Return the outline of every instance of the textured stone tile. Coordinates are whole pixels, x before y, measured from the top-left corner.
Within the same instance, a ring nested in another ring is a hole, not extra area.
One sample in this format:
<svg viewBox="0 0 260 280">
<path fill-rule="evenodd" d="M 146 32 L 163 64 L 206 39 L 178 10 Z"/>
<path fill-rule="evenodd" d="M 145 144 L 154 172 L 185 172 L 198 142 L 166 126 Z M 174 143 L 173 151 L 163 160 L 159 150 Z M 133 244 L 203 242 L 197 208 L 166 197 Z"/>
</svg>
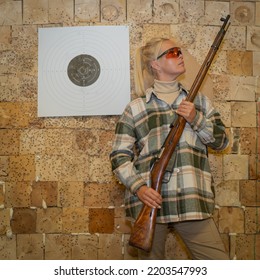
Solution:
<svg viewBox="0 0 260 280">
<path fill-rule="evenodd" d="M 95 21 L 99 22 L 100 18 L 99 3 L 99 1 L 95 0 L 75 0 L 75 21 L 80 22 L 95 22 Z"/>
<path fill-rule="evenodd" d="M 256 149 L 257 145 L 257 129 L 255 128 L 241 128 L 240 137 L 240 148 L 241 154 L 255 154 L 257 153 Z"/>
<path fill-rule="evenodd" d="M 215 192 L 216 196 L 215 201 L 217 205 L 222 206 L 241 206 L 240 199 L 239 185 L 239 181 L 223 181 L 215 187 Z"/>
<path fill-rule="evenodd" d="M 222 233 L 244 233 L 244 211 L 242 208 L 230 207 L 221 207 L 219 210 L 219 231 Z"/>
<path fill-rule="evenodd" d="M 220 17 L 225 16 L 231 13 L 230 12 L 229 4 L 230 3 L 221 1 L 222 2 L 212 1 L 205 1 L 205 24 L 210 24 L 221 25 Z"/>
<path fill-rule="evenodd" d="M 101 151 L 102 148 L 106 148 L 107 144 L 106 146 L 105 140 L 104 140 L 99 136 L 100 132 L 99 130 L 96 131 L 87 129 L 83 130 L 78 130 L 75 132 L 75 136 L 73 140 L 73 152 L 76 152 L 80 154 L 98 155 Z M 110 132 L 110 136 L 112 139 L 112 136 Z"/>
<path fill-rule="evenodd" d="M 229 86 L 228 93 L 229 91 L 229 96 L 227 100 L 236 101 L 250 101 L 254 102 L 256 97 L 256 93 L 258 89 L 257 80 L 255 77 L 237 76 L 230 76 L 229 79 Z"/>
<path fill-rule="evenodd" d="M 0 104 L 0 128 L 15 128 L 26 127 L 30 124 L 29 123 L 33 121 L 36 115 L 29 114 L 28 112 L 34 112 L 36 107 L 31 103 L 24 103 L 16 102 L 18 103 L 2 102 Z"/>
<path fill-rule="evenodd" d="M 10 181 L 12 182 L 6 182 L 5 187 L 5 193 L 6 207 L 11 207 L 9 208 L 18 207 L 30 207 L 31 182 L 22 181 L 20 182 L 14 181 Z"/>
<path fill-rule="evenodd" d="M 98 258 L 98 244 L 99 240 L 97 235 L 75 235 L 73 236 L 72 245 L 72 259 L 75 260 L 97 260 Z"/>
<path fill-rule="evenodd" d="M 253 27 L 248 26 L 250 27 L 247 27 L 247 50 L 260 51 L 260 27 L 256 26 L 258 27 L 251 26 Z"/>
<path fill-rule="evenodd" d="M 198 0 L 200 1 L 182 0 L 184 1 L 180 1 L 180 21 L 183 22 L 201 23 L 204 16 L 205 9 L 204 6 L 204 1 Z"/>
<path fill-rule="evenodd" d="M 48 7 L 49 1 L 47 0 L 37 0 L 39 1 L 31 0 L 24 0 L 23 3 L 23 23 L 26 24 L 41 24 L 48 23 Z"/>
<path fill-rule="evenodd" d="M 0 209 L 0 234 L 5 235 L 10 228 L 10 209 Z M 0 247 L 1 249 L 1 245 Z"/>
<path fill-rule="evenodd" d="M 9 173 L 10 175 L 9 169 L 10 171 L 9 164 L 9 157 L 7 156 L 0 156 L 0 179 L 3 180 L 9 180 Z"/>
<path fill-rule="evenodd" d="M 232 126 L 235 127 L 256 127 L 256 103 L 254 102 L 234 102 L 231 107 L 232 111 L 231 110 L 232 116 L 231 114 Z"/>
<path fill-rule="evenodd" d="M 240 188 L 241 201 L 242 205 L 247 206 L 260 206 L 260 201 L 257 196 L 258 195 L 258 191 L 257 184 L 255 180 L 243 180 L 239 182 Z"/>
<path fill-rule="evenodd" d="M 57 0 L 53 1 L 49 1 L 49 7 L 48 11 L 49 15 L 49 22 L 52 23 L 69 23 L 73 22 L 74 12 L 74 1 L 70 0 Z"/>
<path fill-rule="evenodd" d="M 33 206 L 46 208 L 47 207 L 53 207 L 58 205 L 58 183 L 55 181 L 37 181 L 39 182 L 34 182 L 32 183 L 31 198 L 31 205 Z"/>
<path fill-rule="evenodd" d="M 19 144 L 20 132 L 19 130 L 1 129 L 0 132 L 0 143 L 1 155 L 17 155 L 19 152 Z"/>
<path fill-rule="evenodd" d="M 257 231 L 257 222 L 258 224 L 257 217 L 257 208 L 255 207 L 246 207 L 245 210 L 245 233 L 248 234 L 255 234 Z"/>
<path fill-rule="evenodd" d="M 44 156 L 37 156 L 35 165 L 36 171 L 36 178 L 37 180 L 46 181 L 58 181 L 61 177 L 61 164 L 62 160 L 61 156 L 53 155 L 55 156 L 46 155 L 42 155 Z"/>
<path fill-rule="evenodd" d="M 124 202 L 124 194 L 125 190 L 123 186 L 124 185 L 114 184 L 116 185 L 110 184 L 90 183 L 86 183 L 84 189 L 84 205 L 88 207 L 99 207 L 103 208 L 113 206 L 119 206 L 123 204 Z"/>
<path fill-rule="evenodd" d="M 157 23 L 167 23 L 171 24 L 178 23 L 179 21 L 179 16 L 180 10 L 178 1 L 172 0 L 164 1 L 166 0 L 160 0 L 158 1 L 154 1 L 153 12 L 153 21 Z M 181 4 L 183 2 L 182 0 Z"/>
<path fill-rule="evenodd" d="M 260 260 L 260 234 L 259 234 L 254 238 L 256 238 L 255 243 L 255 260 Z"/>
<path fill-rule="evenodd" d="M 111 163 L 109 159 L 109 155 L 108 154 L 106 155 L 101 155 L 98 157 L 91 157 L 90 160 L 89 173 L 89 177 L 90 181 L 96 182 L 97 181 L 100 183 L 107 183 L 112 181 L 114 176 L 111 170 Z"/>
<path fill-rule="evenodd" d="M 131 223 L 130 221 L 126 219 L 125 214 L 125 208 L 121 207 L 119 208 L 115 208 L 115 219 L 114 224 L 115 228 L 114 232 L 117 233 L 130 233 L 131 231 Z"/>
<path fill-rule="evenodd" d="M 260 76 L 260 52 L 253 52 L 253 76 Z"/>
<path fill-rule="evenodd" d="M 21 208 L 14 208 L 13 215 L 11 221 L 11 228 L 13 233 L 17 234 L 28 233 L 28 234 L 32 233 L 36 233 L 36 217 L 37 219 L 36 211 L 35 209 Z"/>
<path fill-rule="evenodd" d="M 9 26 L 1 26 L 0 29 L 0 51 L 5 50 L 7 50 L 11 48 L 11 27 Z M 0 17 L 0 22 L 1 20 L 1 15 Z"/>
<path fill-rule="evenodd" d="M 44 256 L 43 235 L 39 234 L 18 234 L 17 237 L 17 259 L 24 260 L 43 260 Z"/>
<path fill-rule="evenodd" d="M 231 2 L 230 5 L 231 9 L 231 13 L 230 14 L 232 19 L 232 23 L 236 25 L 253 25 L 255 20 L 255 3 L 247 2 L 243 1 L 240 1 L 236 2 Z"/>
<path fill-rule="evenodd" d="M 12 25 L 21 24 L 22 22 L 22 2 L 24 1 L 1 1 L 0 18 L 0 25 Z"/>
<path fill-rule="evenodd" d="M 214 178 L 214 184 L 216 184 L 216 185 L 223 181 L 223 155 L 209 153 L 209 158 L 210 166 L 213 178 Z"/>
<path fill-rule="evenodd" d="M 34 156 L 30 155 L 23 155 L 19 156 L 10 156 L 10 163 L 9 168 L 10 166 L 10 172 L 9 177 L 11 180 L 26 181 L 34 180 L 35 178 L 35 160 Z"/>
<path fill-rule="evenodd" d="M 248 50 L 246 47 L 247 43 L 246 34 L 247 34 L 247 30 L 245 26 L 233 26 L 233 25 L 229 27 L 224 39 L 223 46 L 224 48 L 224 45 L 226 49 L 231 50 L 243 51 Z"/>
<path fill-rule="evenodd" d="M 110 234 L 114 232 L 114 209 L 100 208 L 90 208 L 89 211 L 89 232 L 92 233 L 110 233 Z"/>
<path fill-rule="evenodd" d="M 233 75 L 246 76 L 252 76 L 253 72 L 253 53 L 251 52 L 245 51 L 247 52 L 237 51 L 229 51 L 227 57 L 228 61 L 227 68 L 228 72 Z"/>
<path fill-rule="evenodd" d="M 0 249 L 1 247 L 0 254 L 0 260 L 15 260 L 17 259 L 16 254 L 16 236 L 12 236 L 14 237 L 10 239 L 8 238 L 4 235 L 0 235 Z"/>
<path fill-rule="evenodd" d="M 236 258 L 239 260 L 253 260 L 254 258 L 255 245 L 254 242 L 254 235 L 252 235 L 238 234 L 236 238 Z"/>
<path fill-rule="evenodd" d="M 220 113 L 222 122 L 223 122 L 226 127 L 230 127 L 231 125 L 231 108 L 230 103 L 224 102 L 217 102 L 219 103 L 214 103 L 214 105 L 217 111 Z"/>
<path fill-rule="evenodd" d="M 224 155 L 224 178 L 226 181 L 229 180 L 239 180 L 248 179 L 248 165 L 249 167 L 248 160 L 248 156 L 244 155 Z"/>
<path fill-rule="evenodd" d="M 59 188 L 58 186 L 59 196 L 59 201 L 58 205 L 64 207 L 83 207 L 84 203 L 84 183 L 82 182 L 59 182 Z"/>
<path fill-rule="evenodd" d="M 51 207 L 53 208 L 41 209 L 37 209 L 37 215 L 36 232 L 39 233 L 61 233 L 62 231 L 62 210 L 61 208 Z"/>
<path fill-rule="evenodd" d="M 258 2 L 256 2 L 255 5 L 256 5 L 255 12 L 255 25 L 258 25 L 259 27 L 260 23 L 260 3 Z"/>
<path fill-rule="evenodd" d="M 124 22 L 126 19 L 126 0 L 102 0 L 101 3 L 101 22 L 109 22 L 107 23 L 114 22 Z"/>
<path fill-rule="evenodd" d="M 151 20 L 152 18 L 152 0 L 145 0 L 143 1 L 127 1 L 127 17 L 128 21 L 142 22 L 146 22 Z"/>
<path fill-rule="evenodd" d="M 58 234 L 46 234 L 45 243 L 45 259 L 48 260 L 70 260 L 72 259 L 72 255 L 71 248 L 73 237 L 72 235 Z"/>
<path fill-rule="evenodd" d="M 5 199 L 5 183 L 1 181 L 0 182 L 0 209 L 4 207 Z"/>
<path fill-rule="evenodd" d="M 69 207 L 71 208 L 63 208 L 62 211 L 63 211 L 62 216 L 62 231 L 66 233 L 86 233 L 89 231 L 89 227 L 88 222 L 91 218 L 89 212 L 89 211 L 93 209 L 82 208 L 84 207 L 79 208 L 75 208 Z"/>
<path fill-rule="evenodd" d="M 122 250 L 122 239 L 121 235 L 113 234 L 100 234 L 99 237 L 99 242 L 98 259 L 103 260 L 119 260 L 123 259 Z"/>
<path fill-rule="evenodd" d="M 84 181 L 88 180 L 88 170 L 90 169 L 89 162 L 89 158 L 87 155 L 73 156 L 67 155 L 69 156 L 63 155 L 61 161 L 61 181 Z"/>
</svg>

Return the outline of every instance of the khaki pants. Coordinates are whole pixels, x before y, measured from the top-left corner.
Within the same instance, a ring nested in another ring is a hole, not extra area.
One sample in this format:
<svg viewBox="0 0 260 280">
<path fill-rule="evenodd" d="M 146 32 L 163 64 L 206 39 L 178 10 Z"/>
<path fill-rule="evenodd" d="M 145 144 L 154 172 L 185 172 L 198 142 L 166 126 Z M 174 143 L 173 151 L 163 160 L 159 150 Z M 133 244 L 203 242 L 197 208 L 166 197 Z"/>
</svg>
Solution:
<svg viewBox="0 0 260 280">
<path fill-rule="evenodd" d="M 190 253 L 193 259 L 198 260 L 227 260 L 229 259 L 228 255 L 225 250 L 224 245 L 222 241 L 217 228 L 212 218 L 208 218 L 210 219 L 191 221 L 182 222 L 174 223 L 170 224 L 177 232 L 182 239 Z M 156 224 L 155 232 L 152 249 L 150 253 L 146 253 L 146 252 L 142 250 L 138 250 L 138 258 L 143 260 L 148 259 L 152 260 L 153 259 L 160 260 L 165 259 L 165 244 L 167 236 L 168 230 L 168 224 Z"/>
</svg>

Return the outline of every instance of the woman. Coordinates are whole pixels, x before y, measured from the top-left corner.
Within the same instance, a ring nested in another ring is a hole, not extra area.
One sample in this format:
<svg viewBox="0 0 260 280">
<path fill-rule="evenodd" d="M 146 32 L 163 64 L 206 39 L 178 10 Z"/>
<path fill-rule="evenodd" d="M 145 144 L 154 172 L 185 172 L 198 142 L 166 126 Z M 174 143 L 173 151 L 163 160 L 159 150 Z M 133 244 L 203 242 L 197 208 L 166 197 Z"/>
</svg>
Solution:
<svg viewBox="0 0 260 280">
<path fill-rule="evenodd" d="M 163 259 L 166 239 L 169 225 L 173 226 L 185 243 L 193 259 L 228 259 L 221 238 L 212 218 L 214 207 L 214 195 L 212 187 L 212 180 L 207 153 L 207 147 L 217 150 L 223 150 L 228 143 L 224 125 L 221 120 L 219 114 L 213 107 L 209 99 L 198 93 L 193 103 L 186 101 L 187 91 L 176 79 L 185 72 L 185 67 L 182 52 L 172 39 L 153 39 L 137 51 L 135 67 L 135 81 L 137 93 L 144 94 L 128 104 L 117 124 L 113 146 L 111 154 L 112 169 L 116 176 L 126 186 L 125 204 L 127 217 L 135 221 L 144 203 L 151 207 L 158 207 L 157 223 L 152 250 L 149 254 L 139 249 L 139 259 Z M 187 122 L 182 135 L 168 166 L 163 180 L 161 194 L 151 188 L 149 178 L 151 165 L 159 154 L 161 148 L 173 122 L 177 115 L 184 117 Z"/>
</svg>

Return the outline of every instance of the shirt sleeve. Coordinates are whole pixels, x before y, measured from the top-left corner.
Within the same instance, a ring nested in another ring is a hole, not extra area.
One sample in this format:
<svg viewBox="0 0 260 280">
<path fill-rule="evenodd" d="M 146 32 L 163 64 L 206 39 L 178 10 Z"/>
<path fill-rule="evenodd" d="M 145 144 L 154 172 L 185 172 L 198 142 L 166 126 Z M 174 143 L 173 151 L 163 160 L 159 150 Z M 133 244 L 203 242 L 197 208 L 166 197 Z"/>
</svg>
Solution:
<svg viewBox="0 0 260 280">
<path fill-rule="evenodd" d="M 113 142 L 112 151 L 110 155 L 111 165 L 112 163 L 112 170 L 119 181 L 124 184 L 126 188 L 134 194 L 137 190 L 140 187 L 146 183 L 143 178 L 138 172 L 135 167 L 133 162 L 135 157 L 134 148 L 136 140 L 135 129 L 131 108 L 127 107 L 121 117 L 117 124 L 115 133 L 115 137 Z"/>
<path fill-rule="evenodd" d="M 196 133 L 202 142 L 206 145 L 215 150 L 222 150 L 226 148 L 229 142 L 225 130 L 225 126 L 221 119 L 220 115 L 213 106 L 211 102 L 207 97 L 203 96 L 201 99 L 201 105 L 198 107 L 194 121 L 190 124 L 192 128 Z"/>
</svg>

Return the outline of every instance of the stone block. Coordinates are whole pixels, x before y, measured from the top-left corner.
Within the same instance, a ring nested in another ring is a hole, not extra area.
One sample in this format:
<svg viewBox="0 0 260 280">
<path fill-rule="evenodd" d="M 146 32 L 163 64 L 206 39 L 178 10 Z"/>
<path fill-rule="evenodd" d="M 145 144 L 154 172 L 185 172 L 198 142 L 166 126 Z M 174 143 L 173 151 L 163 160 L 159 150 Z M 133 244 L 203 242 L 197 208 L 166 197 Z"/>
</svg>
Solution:
<svg viewBox="0 0 260 280">
<path fill-rule="evenodd" d="M 178 2 L 175 0 L 170 0 L 166 1 L 164 0 L 160 0 L 158 1 L 154 1 L 153 6 L 153 21 L 158 24 L 158 23 L 161 24 L 167 23 L 172 24 L 177 23 L 179 22 L 179 18 L 180 10 Z M 181 3 L 184 2 L 183 0 Z"/>
<path fill-rule="evenodd" d="M 0 25 L 2 26 L 7 25 L 5 26 L 17 25 L 22 24 L 22 2 L 24 1 L 1 1 L 0 18 Z"/>
<path fill-rule="evenodd" d="M 53 208 L 41 209 L 37 209 L 37 218 L 36 229 L 37 233 L 61 233 L 62 231 L 62 210 L 61 208 L 51 207 Z"/>
<path fill-rule="evenodd" d="M 44 258 L 43 234 L 18 234 L 17 237 L 17 259 L 22 260 L 43 260 Z"/>
<path fill-rule="evenodd" d="M 54 156 L 48 155 L 45 155 L 41 156 L 36 156 L 35 164 L 36 172 L 36 180 L 45 181 L 59 181 L 61 178 L 61 170 L 62 160 L 61 156 L 53 155 Z"/>
<path fill-rule="evenodd" d="M 131 231 L 131 223 L 130 221 L 126 219 L 125 214 L 125 208 L 123 207 L 119 207 L 121 208 L 115 208 L 115 212 L 114 227 L 115 225 L 114 232 L 117 233 L 130 233 Z"/>
<path fill-rule="evenodd" d="M 253 53 L 248 51 L 243 52 L 241 51 L 229 51 L 227 57 L 228 61 L 227 62 L 227 68 L 228 72 L 232 75 L 245 76 L 252 76 L 253 72 Z"/>
<path fill-rule="evenodd" d="M 248 154 L 253 155 L 257 153 L 256 149 L 257 145 L 257 129 L 255 128 L 241 128 L 240 131 L 240 150 L 241 154 Z"/>
<path fill-rule="evenodd" d="M 11 222 L 11 228 L 13 233 L 18 234 L 29 234 L 36 233 L 36 220 L 37 218 L 36 209 L 20 208 L 14 208 L 12 217 Z"/>
<path fill-rule="evenodd" d="M 257 218 L 257 208 L 255 207 L 246 207 L 245 210 L 245 233 L 248 234 L 255 234 L 257 231 L 257 227 L 258 223 Z"/>
<path fill-rule="evenodd" d="M 10 156 L 9 160 L 10 160 L 9 166 L 10 170 L 9 178 L 14 181 L 27 181 L 34 180 L 35 178 L 35 157 L 32 155 L 21 155 L 19 156 Z"/>
<path fill-rule="evenodd" d="M 260 52 L 253 52 L 253 76 L 260 76 Z M 258 91 L 259 93 L 259 90 Z"/>
<path fill-rule="evenodd" d="M 23 3 L 23 23 L 26 24 L 41 24 L 48 23 L 48 7 L 49 1 L 47 0 L 37 0 L 39 1 L 31 0 L 24 0 Z"/>
<path fill-rule="evenodd" d="M 255 3 L 251 2 L 237 1 L 239 2 L 232 2 L 230 3 L 231 13 L 230 13 L 232 20 L 232 24 L 237 25 L 253 25 L 255 21 Z"/>
<path fill-rule="evenodd" d="M 215 194 L 216 196 L 215 201 L 217 205 L 222 206 L 241 206 L 240 199 L 239 185 L 239 181 L 224 181 L 219 184 L 215 186 Z"/>
<path fill-rule="evenodd" d="M 259 53 L 260 49 L 260 27 L 256 26 L 248 26 L 247 29 L 247 50 L 258 51 Z"/>
<path fill-rule="evenodd" d="M 249 169 L 248 156 L 246 155 L 234 155 L 230 154 L 232 155 L 224 155 L 224 179 L 225 181 L 230 180 L 239 180 L 248 179 L 248 167 Z"/>
<path fill-rule="evenodd" d="M 82 182 L 59 182 L 59 186 L 58 190 L 59 194 L 59 200 L 58 205 L 64 207 L 83 207 L 84 203 L 84 183 Z"/>
<path fill-rule="evenodd" d="M 124 192 L 125 190 L 123 186 L 118 184 L 109 184 L 91 183 L 87 183 L 89 184 L 85 184 L 84 191 L 84 205 L 91 208 L 92 207 L 100 207 L 102 208 L 114 206 L 121 206 L 124 202 Z"/>
<path fill-rule="evenodd" d="M 256 2 L 255 5 L 256 5 L 255 8 L 255 25 L 258 25 L 259 27 L 260 23 L 260 3 L 258 2 Z"/>
<path fill-rule="evenodd" d="M 117 234 L 100 234 L 99 237 L 99 242 L 98 259 L 107 260 L 121 260 L 123 259 L 122 248 L 122 236 Z"/>
<path fill-rule="evenodd" d="M 5 235 L 10 228 L 10 209 L 6 208 L 4 209 L 0 209 L 0 235 Z"/>
<path fill-rule="evenodd" d="M 221 25 L 221 23 L 220 19 L 223 15 L 224 17 L 227 16 L 229 13 L 230 15 L 230 9 L 229 4 L 228 2 L 218 1 L 205 1 L 205 20 L 204 24 L 208 25 L 211 24 L 217 25 Z"/>
<path fill-rule="evenodd" d="M 111 169 L 111 163 L 109 159 L 109 155 L 101 155 L 98 157 L 91 157 L 90 160 L 90 165 L 88 169 L 89 173 L 89 178 L 91 182 L 106 183 L 112 182 L 114 177 Z M 85 172 L 86 174 L 86 169 Z"/>
<path fill-rule="evenodd" d="M 19 151 L 19 144 L 20 136 L 20 132 L 19 130 L 1 129 L 0 132 L 0 143 L 1 155 L 18 155 Z"/>
<path fill-rule="evenodd" d="M 17 259 L 16 250 L 16 236 L 14 236 L 11 238 L 7 238 L 7 236 L 5 235 L 0 235 L 0 260 L 15 260 Z"/>
<path fill-rule="evenodd" d="M 126 0 L 102 0 L 101 3 L 101 22 L 109 22 L 107 23 L 114 22 L 125 22 L 126 18 Z"/>
<path fill-rule="evenodd" d="M 244 233 L 244 211 L 242 208 L 232 207 L 221 207 L 219 210 L 219 231 L 222 233 Z"/>
<path fill-rule="evenodd" d="M 142 1 L 127 1 L 127 18 L 129 21 L 140 22 L 147 22 L 151 20 L 152 18 L 153 13 L 152 6 L 152 0 L 144 0 Z"/>
<path fill-rule="evenodd" d="M 49 22 L 52 23 L 66 23 L 68 24 L 73 22 L 74 16 L 74 1 L 70 0 L 56 0 L 54 1 L 49 1 L 49 7 L 48 11 L 49 15 Z"/>
<path fill-rule="evenodd" d="M 9 179 L 8 176 L 9 178 L 9 169 L 10 171 L 9 164 L 9 157 L 7 156 L 0 156 L 0 178 L 1 180 L 5 180 L 5 181 Z M 5 182 L 0 182 L 3 183 Z"/>
<path fill-rule="evenodd" d="M 9 26 L 1 26 L 0 29 L 0 51 L 5 50 L 7 50 L 11 48 L 11 27 Z M 0 22 L 1 20 L 1 16 L 0 17 Z M 1 14 L 1 11 L 0 13 Z"/>
<path fill-rule="evenodd" d="M 89 212 L 91 209 L 84 208 L 82 207 L 78 208 L 74 208 L 70 207 L 71 208 L 63 208 L 62 211 L 62 231 L 65 233 L 86 233 L 91 230 L 90 226 L 89 225 L 89 221 L 92 217 Z"/>
<path fill-rule="evenodd" d="M 0 182 L 0 209 L 4 207 L 5 201 L 5 183 L 1 181 Z M 1 165 L 1 160 L 0 162 L 0 167 Z"/>
<path fill-rule="evenodd" d="M 194 22 L 201 24 L 204 17 L 205 10 L 204 1 L 198 0 L 200 1 L 183 0 L 185 1 L 180 1 L 180 21 L 183 22 L 189 22 L 196 23 Z"/>
<path fill-rule="evenodd" d="M 97 260 L 98 258 L 98 244 L 99 240 L 97 235 L 74 235 L 72 241 L 71 255 L 73 260 Z"/>
<path fill-rule="evenodd" d="M 99 2 L 101 1 L 95 0 L 75 0 L 75 21 L 78 22 L 99 22 L 100 20 L 100 11 Z"/>
<path fill-rule="evenodd" d="M 258 197 L 259 195 L 259 188 L 256 181 L 254 180 L 243 180 L 239 182 L 240 188 L 240 194 L 241 204 L 248 207 L 249 206 L 260 206 L 260 197 Z"/>
<path fill-rule="evenodd" d="M 232 126 L 235 127 L 256 127 L 256 103 L 254 102 L 233 102 L 231 106 L 231 111 L 232 115 L 231 116 Z"/>
<path fill-rule="evenodd" d="M 30 197 L 31 191 L 31 182 L 25 181 L 9 181 L 11 182 L 6 182 L 5 187 L 5 198 L 6 202 L 5 207 L 11 207 L 9 208 L 18 207 L 30 207 L 31 203 Z"/>
<path fill-rule="evenodd" d="M 224 41 L 222 47 L 226 49 L 231 50 L 244 51 L 249 49 L 246 48 L 247 42 L 246 36 L 247 30 L 245 26 L 237 26 L 231 25 L 228 29 L 228 30 L 224 38 Z"/>
<path fill-rule="evenodd" d="M 258 234 L 256 235 L 255 248 L 255 258 L 253 259 L 257 260 L 260 260 L 260 234 Z"/>
<path fill-rule="evenodd" d="M 90 208 L 89 211 L 89 231 L 91 234 L 96 233 L 108 233 L 110 234 L 114 232 L 114 209 L 102 208 Z"/>
<path fill-rule="evenodd" d="M 70 260 L 72 259 L 72 255 L 71 246 L 73 240 L 73 236 L 72 235 L 58 234 L 46 234 L 45 243 L 45 259 L 48 260 Z"/>
<path fill-rule="evenodd" d="M 254 254 L 255 248 L 254 239 L 254 235 L 252 235 L 238 234 L 236 238 L 236 258 L 239 260 L 254 260 Z"/>
</svg>

